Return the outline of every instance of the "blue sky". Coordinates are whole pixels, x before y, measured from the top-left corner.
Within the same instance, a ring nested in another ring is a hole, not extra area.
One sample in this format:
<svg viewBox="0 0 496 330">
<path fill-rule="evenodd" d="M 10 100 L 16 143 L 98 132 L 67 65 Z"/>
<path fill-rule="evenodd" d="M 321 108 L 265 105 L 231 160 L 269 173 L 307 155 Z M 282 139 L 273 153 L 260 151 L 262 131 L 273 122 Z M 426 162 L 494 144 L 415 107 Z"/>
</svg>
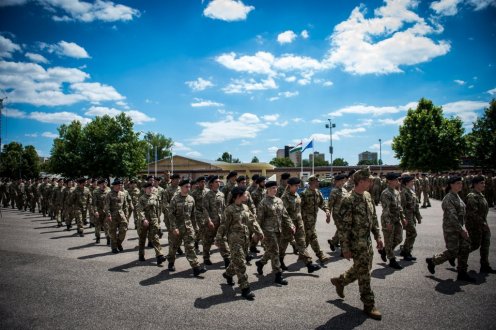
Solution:
<svg viewBox="0 0 496 330">
<path fill-rule="evenodd" d="M 2 123 L 2 143 L 13 141 L 34 145 L 41 155 L 48 156 L 59 125 L 75 119 L 87 122 L 96 115 L 126 113 L 135 120 L 135 130 L 161 132 L 175 141 L 174 154 L 216 160 L 225 150 L 247 163 L 256 155 L 261 161 L 270 161 L 279 147 L 313 139 L 316 151 L 325 153 L 328 160 L 329 130 L 324 127 L 329 117 L 336 125 L 333 134 L 334 158 L 341 157 L 355 165 L 360 151 L 379 151 L 379 139 L 382 139 L 382 157 L 385 164 L 397 164 L 390 145 L 409 107 L 415 107 L 418 100 L 424 96 L 443 108 L 446 115 L 460 116 L 469 132 L 473 122 L 496 94 L 496 0 L 386 1 L 278 1 L 258 0 L 152 1 L 0 0 L 0 85 L 2 98 L 7 96 Z"/>
</svg>

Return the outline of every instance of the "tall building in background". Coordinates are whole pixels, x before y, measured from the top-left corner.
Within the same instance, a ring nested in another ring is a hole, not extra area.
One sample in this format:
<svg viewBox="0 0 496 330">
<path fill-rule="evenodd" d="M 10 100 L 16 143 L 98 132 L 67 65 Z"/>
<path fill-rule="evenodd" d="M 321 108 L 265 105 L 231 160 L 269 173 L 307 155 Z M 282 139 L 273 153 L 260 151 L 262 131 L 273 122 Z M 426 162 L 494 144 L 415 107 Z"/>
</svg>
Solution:
<svg viewBox="0 0 496 330">
<path fill-rule="evenodd" d="M 315 158 L 315 160 L 318 161 L 324 162 L 325 160 L 325 155 L 324 153 L 320 153 L 316 151 L 312 154 L 311 152 L 309 155 L 309 160 L 311 164 L 313 161 L 314 156 Z"/>
<path fill-rule="evenodd" d="M 278 149 L 276 153 L 276 158 L 287 158 L 291 159 L 293 163 L 298 167 L 301 163 L 301 158 L 302 156 L 301 151 L 295 152 L 290 154 L 289 151 L 295 146 L 286 146 L 282 149 Z"/>
<path fill-rule="evenodd" d="M 378 159 L 378 153 L 376 152 L 372 152 L 367 151 L 363 152 L 358 155 L 359 161 L 359 162 L 364 160 L 371 161 L 377 161 Z"/>
</svg>

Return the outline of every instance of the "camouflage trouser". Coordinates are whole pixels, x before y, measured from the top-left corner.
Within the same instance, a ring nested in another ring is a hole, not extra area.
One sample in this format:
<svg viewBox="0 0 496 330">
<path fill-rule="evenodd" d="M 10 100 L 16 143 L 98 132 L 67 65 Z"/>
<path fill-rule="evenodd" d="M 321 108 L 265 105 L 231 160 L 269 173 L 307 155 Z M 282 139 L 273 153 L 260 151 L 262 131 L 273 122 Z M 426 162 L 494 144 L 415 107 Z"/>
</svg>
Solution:
<svg viewBox="0 0 496 330">
<path fill-rule="evenodd" d="M 423 206 L 431 206 L 430 200 L 429 199 L 429 195 L 427 191 L 423 191 Z"/>
<path fill-rule="evenodd" d="M 370 285 L 371 279 L 370 271 L 372 267 L 373 255 L 372 245 L 371 245 L 370 240 L 366 247 L 360 250 L 352 251 L 353 263 L 352 267 L 339 277 L 341 283 L 344 287 L 358 279 L 360 298 L 365 307 L 373 307 L 375 304 L 375 297 Z"/>
<path fill-rule="evenodd" d="M 33 214 L 35 212 L 36 204 L 37 197 L 33 196 L 32 197 L 30 201 L 30 210 Z"/>
<path fill-rule="evenodd" d="M 145 253 L 145 246 L 147 237 L 150 243 L 151 242 L 153 246 L 156 256 L 163 255 L 162 250 L 160 243 L 158 234 L 159 232 L 159 224 L 158 219 L 149 219 L 149 225 L 147 228 L 143 227 L 142 221 L 137 222 L 137 230 L 139 238 L 139 255 L 144 257 Z"/>
<path fill-rule="evenodd" d="M 84 223 L 86 220 L 86 210 L 78 208 L 77 207 L 74 211 L 74 216 L 77 227 L 77 231 L 80 233 L 83 233 L 84 231 Z"/>
<path fill-rule="evenodd" d="M 296 231 L 294 235 L 292 233 L 289 229 L 285 228 L 281 236 L 280 247 L 280 253 L 279 255 L 282 259 L 285 255 L 285 253 L 289 243 L 294 240 L 296 244 L 296 249 L 298 252 L 299 258 L 303 260 L 305 264 L 311 263 L 312 259 L 307 250 L 306 249 L 305 234 L 305 230 L 302 219 L 298 221 L 293 221 Z"/>
<path fill-rule="evenodd" d="M 489 252 L 491 234 L 488 227 L 483 228 L 472 226 L 465 226 L 469 234 L 471 245 L 471 251 L 474 251 L 480 248 L 480 262 L 481 266 L 489 266 L 489 258 L 488 260 Z"/>
<path fill-rule="evenodd" d="M 470 244 L 469 240 L 465 240 L 458 231 L 447 231 L 443 230 L 444 234 L 444 238 L 446 245 L 447 250 L 439 254 L 433 256 L 433 262 L 436 266 L 443 263 L 450 259 L 458 258 L 457 267 L 458 271 L 466 272 L 468 267 L 467 263 L 470 250 Z"/>
<path fill-rule="evenodd" d="M 216 234 L 218 230 L 219 224 L 215 224 L 215 228 L 211 229 L 206 226 L 205 225 L 205 229 L 203 239 L 203 258 L 206 259 L 210 259 L 210 251 L 211 247 L 214 243 Z M 230 251 L 228 246 L 226 242 L 225 241 L 221 241 L 219 250 L 223 258 L 230 258 Z"/>
<path fill-rule="evenodd" d="M 194 242 L 193 231 L 185 228 L 179 228 L 179 234 L 180 235 L 176 236 L 169 231 L 169 250 L 168 259 L 169 263 L 174 263 L 176 257 L 176 253 L 181 244 L 182 240 L 184 243 L 186 258 L 192 268 L 199 266 L 198 260 L 194 248 Z"/>
<path fill-rule="evenodd" d="M 96 219 L 95 215 L 93 214 L 95 213 L 90 210 L 88 210 L 88 213 L 90 224 L 95 225 Z"/>
<path fill-rule="evenodd" d="M 54 207 L 55 211 L 54 214 L 55 219 L 57 222 L 57 224 L 62 224 L 62 209 L 61 205 L 55 205 Z"/>
<path fill-rule="evenodd" d="M 63 214 L 65 221 L 66 225 L 70 226 L 71 224 L 72 226 L 73 212 L 72 208 L 73 207 L 67 206 L 63 208 Z"/>
<path fill-rule="evenodd" d="M 163 213 L 164 217 L 163 218 L 164 224 L 166 228 L 166 230 L 169 230 L 169 225 L 170 223 L 168 213 L 169 215 L 169 210 L 168 208 L 164 208 Z M 159 224 L 160 226 L 160 221 Z"/>
<path fill-rule="evenodd" d="M 392 259 L 395 258 L 394 249 L 401 243 L 403 239 L 402 234 L 402 226 L 400 222 L 392 223 L 392 229 L 388 230 L 386 225 L 383 222 L 382 228 L 384 239 L 384 246 L 388 259 Z"/>
<path fill-rule="evenodd" d="M 127 232 L 128 224 L 126 218 L 118 214 L 112 214 L 112 220 L 109 224 L 109 235 L 111 239 L 111 248 L 113 249 L 117 248 L 120 243 L 121 245 L 125 238 Z"/>
<path fill-rule="evenodd" d="M 229 246 L 231 253 L 231 263 L 226 270 L 226 275 L 231 276 L 237 275 L 238 279 L 238 284 L 241 289 L 248 288 L 249 286 L 248 280 L 248 276 L 246 272 L 246 251 L 249 245 L 249 237 L 237 237 L 235 238 L 229 238 Z"/>
<path fill-rule="evenodd" d="M 95 236 L 96 238 L 100 238 L 100 234 L 102 230 L 102 228 L 106 237 L 109 237 L 109 224 L 103 211 L 100 211 L 98 217 L 95 217 Z"/>
<path fill-rule="evenodd" d="M 331 243 L 334 245 L 338 245 L 340 243 L 339 238 L 339 220 L 333 215 L 334 222 L 336 226 L 336 231 L 334 235 L 331 239 Z"/>
<path fill-rule="evenodd" d="M 310 245 L 313 251 L 315 252 L 316 256 L 320 258 L 323 254 L 318 241 L 318 238 L 316 230 L 316 218 L 311 216 L 310 217 L 306 217 L 303 219 L 305 232 L 305 236 L 306 248 Z"/>
<path fill-rule="evenodd" d="M 280 251 L 281 233 L 271 232 L 264 232 L 264 247 L 265 251 L 263 256 L 260 261 L 262 264 L 266 264 L 271 259 L 272 270 L 277 273 L 282 271 L 279 257 L 280 255 Z"/>
<path fill-rule="evenodd" d="M 14 208 L 16 207 L 16 197 L 15 195 L 11 195 L 10 200 L 11 207 Z"/>
<path fill-rule="evenodd" d="M 403 251 L 406 253 L 411 253 L 416 237 L 417 237 L 416 224 L 415 220 L 408 220 L 408 225 L 403 228 L 405 231 L 406 235 L 405 240 L 403 246 Z"/>
<path fill-rule="evenodd" d="M 24 195 L 19 195 L 21 196 L 18 196 L 16 201 L 16 205 L 18 209 L 19 210 L 23 210 L 25 202 L 25 200 Z"/>
</svg>

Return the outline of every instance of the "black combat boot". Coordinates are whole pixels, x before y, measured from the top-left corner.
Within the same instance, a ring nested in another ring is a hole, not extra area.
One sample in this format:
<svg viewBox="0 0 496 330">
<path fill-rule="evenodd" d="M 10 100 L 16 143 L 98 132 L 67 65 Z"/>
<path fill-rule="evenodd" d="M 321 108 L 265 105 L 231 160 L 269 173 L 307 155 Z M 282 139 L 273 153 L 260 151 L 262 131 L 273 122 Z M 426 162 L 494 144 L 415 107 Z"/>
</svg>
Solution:
<svg viewBox="0 0 496 330">
<path fill-rule="evenodd" d="M 169 262 L 168 265 L 168 269 L 170 272 L 174 272 L 176 270 L 174 264 L 174 262 Z"/>
<path fill-rule="evenodd" d="M 98 244 L 100 243 L 100 237 L 97 237 L 95 243 Z"/>
<path fill-rule="evenodd" d="M 230 263 L 231 262 L 229 258 L 224 258 L 225 269 L 227 269 L 229 267 Z"/>
<path fill-rule="evenodd" d="M 146 261 L 145 256 L 141 254 L 139 256 L 139 261 Z"/>
<path fill-rule="evenodd" d="M 263 275 L 263 270 L 264 264 L 259 260 L 260 261 L 256 261 L 255 264 L 257 267 L 257 272 L 259 275 Z"/>
<path fill-rule="evenodd" d="M 224 272 L 222 275 L 226 280 L 228 285 L 233 286 L 235 284 L 233 280 L 233 277 L 228 275 L 226 275 L 228 274 Z"/>
<path fill-rule="evenodd" d="M 246 299 L 252 301 L 250 300 L 254 300 L 255 296 L 253 292 L 252 293 L 249 287 L 241 290 L 241 295 Z"/>
<path fill-rule="evenodd" d="M 274 282 L 281 285 L 288 285 L 287 279 L 286 281 L 282 276 L 282 272 L 277 272 L 279 273 L 275 273 L 275 278 Z"/>
<path fill-rule="evenodd" d="M 481 265 L 480 269 L 480 273 L 486 273 L 495 274 L 496 272 L 496 270 L 494 269 L 492 269 L 492 267 L 488 265 Z"/>
<path fill-rule="evenodd" d="M 309 263 L 305 266 L 307 266 L 308 273 L 312 273 L 321 269 L 322 268 L 318 265 L 313 263 Z"/>
<path fill-rule="evenodd" d="M 339 278 L 331 278 L 331 283 L 335 286 L 336 290 L 336 292 L 340 298 L 344 298 L 345 297 L 344 292 L 344 284 L 343 286 Z"/>
<path fill-rule="evenodd" d="M 453 267 L 457 266 L 456 265 L 455 260 L 457 259 L 455 258 L 451 258 L 447 260 L 449 261 L 449 264 Z"/>
<path fill-rule="evenodd" d="M 182 247 L 178 247 L 177 252 L 175 252 L 179 255 L 183 255 L 184 253 L 182 249 L 180 248 Z"/>
<path fill-rule="evenodd" d="M 387 262 L 387 255 L 384 247 L 383 249 L 379 250 L 378 251 L 380 255 L 383 262 Z"/>
<path fill-rule="evenodd" d="M 332 241 L 332 239 L 330 239 L 329 238 L 328 243 L 330 247 L 330 249 L 333 253 L 336 249 L 336 248 Z"/>
<path fill-rule="evenodd" d="M 407 261 L 415 261 L 418 259 L 415 257 L 410 253 L 408 255 L 408 259 L 411 259 Z"/>
<path fill-rule="evenodd" d="M 161 264 L 167 260 L 167 259 L 164 255 L 160 255 L 158 256 L 157 257 L 157 266 L 163 265 Z"/>
<path fill-rule="evenodd" d="M 472 277 L 465 271 L 458 271 L 457 281 L 463 281 L 471 283 L 476 283 L 476 279 Z"/>
<path fill-rule="evenodd" d="M 431 274 L 435 274 L 435 265 L 432 258 L 426 258 L 426 261 L 428 269 Z"/>
<path fill-rule="evenodd" d="M 292 244 L 293 252 L 294 255 L 298 255 L 298 251 L 296 245 L 297 244 Z"/>
<path fill-rule="evenodd" d="M 117 246 L 119 251 L 122 251 L 120 252 L 124 251 L 124 250 L 121 243 L 118 243 Z"/>
<path fill-rule="evenodd" d="M 120 252 L 119 251 L 117 248 L 112 248 L 112 253 L 116 254 Z"/>
<path fill-rule="evenodd" d="M 210 259 L 211 258 L 204 258 L 204 264 L 207 265 L 212 265 L 212 263 Z"/>
<path fill-rule="evenodd" d="M 67 229 L 67 231 L 70 231 L 71 229 L 71 225 L 66 225 Z"/>
<path fill-rule="evenodd" d="M 153 248 L 153 244 L 149 239 L 147 246 L 149 248 Z"/>
<path fill-rule="evenodd" d="M 106 245 L 109 246 L 111 242 L 110 239 L 110 237 L 106 237 Z"/>
<path fill-rule="evenodd" d="M 284 261 L 284 257 L 280 257 L 279 259 L 280 261 L 281 269 L 285 271 L 289 269 L 288 268 L 285 264 Z"/>
<path fill-rule="evenodd" d="M 201 274 L 206 272 L 208 270 L 204 267 L 202 267 L 198 266 L 193 268 L 193 274 L 196 278 L 197 277 Z"/>
<path fill-rule="evenodd" d="M 389 262 L 389 266 L 395 269 L 399 270 L 403 269 L 403 267 L 397 263 L 396 258 L 391 258 Z"/>
</svg>

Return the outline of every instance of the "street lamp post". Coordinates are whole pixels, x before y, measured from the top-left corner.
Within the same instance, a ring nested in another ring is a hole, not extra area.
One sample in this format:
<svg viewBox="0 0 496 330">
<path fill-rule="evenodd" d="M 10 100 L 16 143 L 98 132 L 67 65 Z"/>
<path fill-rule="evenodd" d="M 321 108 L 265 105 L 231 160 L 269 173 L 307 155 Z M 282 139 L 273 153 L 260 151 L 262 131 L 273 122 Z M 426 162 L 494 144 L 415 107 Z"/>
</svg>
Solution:
<svg viewBox="0 0 496 330">
<path fill-rule="evenodd" d="M 380 150 L 379 161 L 380 169 L 380 173 L 382 173 L 382 141 L 383 140 L 379 139 Z"/>
<path fill-rule="evenodd" d="M 330 130 L 330 148 L 329 146 L 330 157 L 331 175 L 333 174 L 333 153 L 332 136 L 332 128 L 336 127 L 336 125 L 334 124 L 332 124 L 332 120 L 328 118 L 329 124 L 326 124 L 326 128 L 329 128 Z"/>
</svg>

